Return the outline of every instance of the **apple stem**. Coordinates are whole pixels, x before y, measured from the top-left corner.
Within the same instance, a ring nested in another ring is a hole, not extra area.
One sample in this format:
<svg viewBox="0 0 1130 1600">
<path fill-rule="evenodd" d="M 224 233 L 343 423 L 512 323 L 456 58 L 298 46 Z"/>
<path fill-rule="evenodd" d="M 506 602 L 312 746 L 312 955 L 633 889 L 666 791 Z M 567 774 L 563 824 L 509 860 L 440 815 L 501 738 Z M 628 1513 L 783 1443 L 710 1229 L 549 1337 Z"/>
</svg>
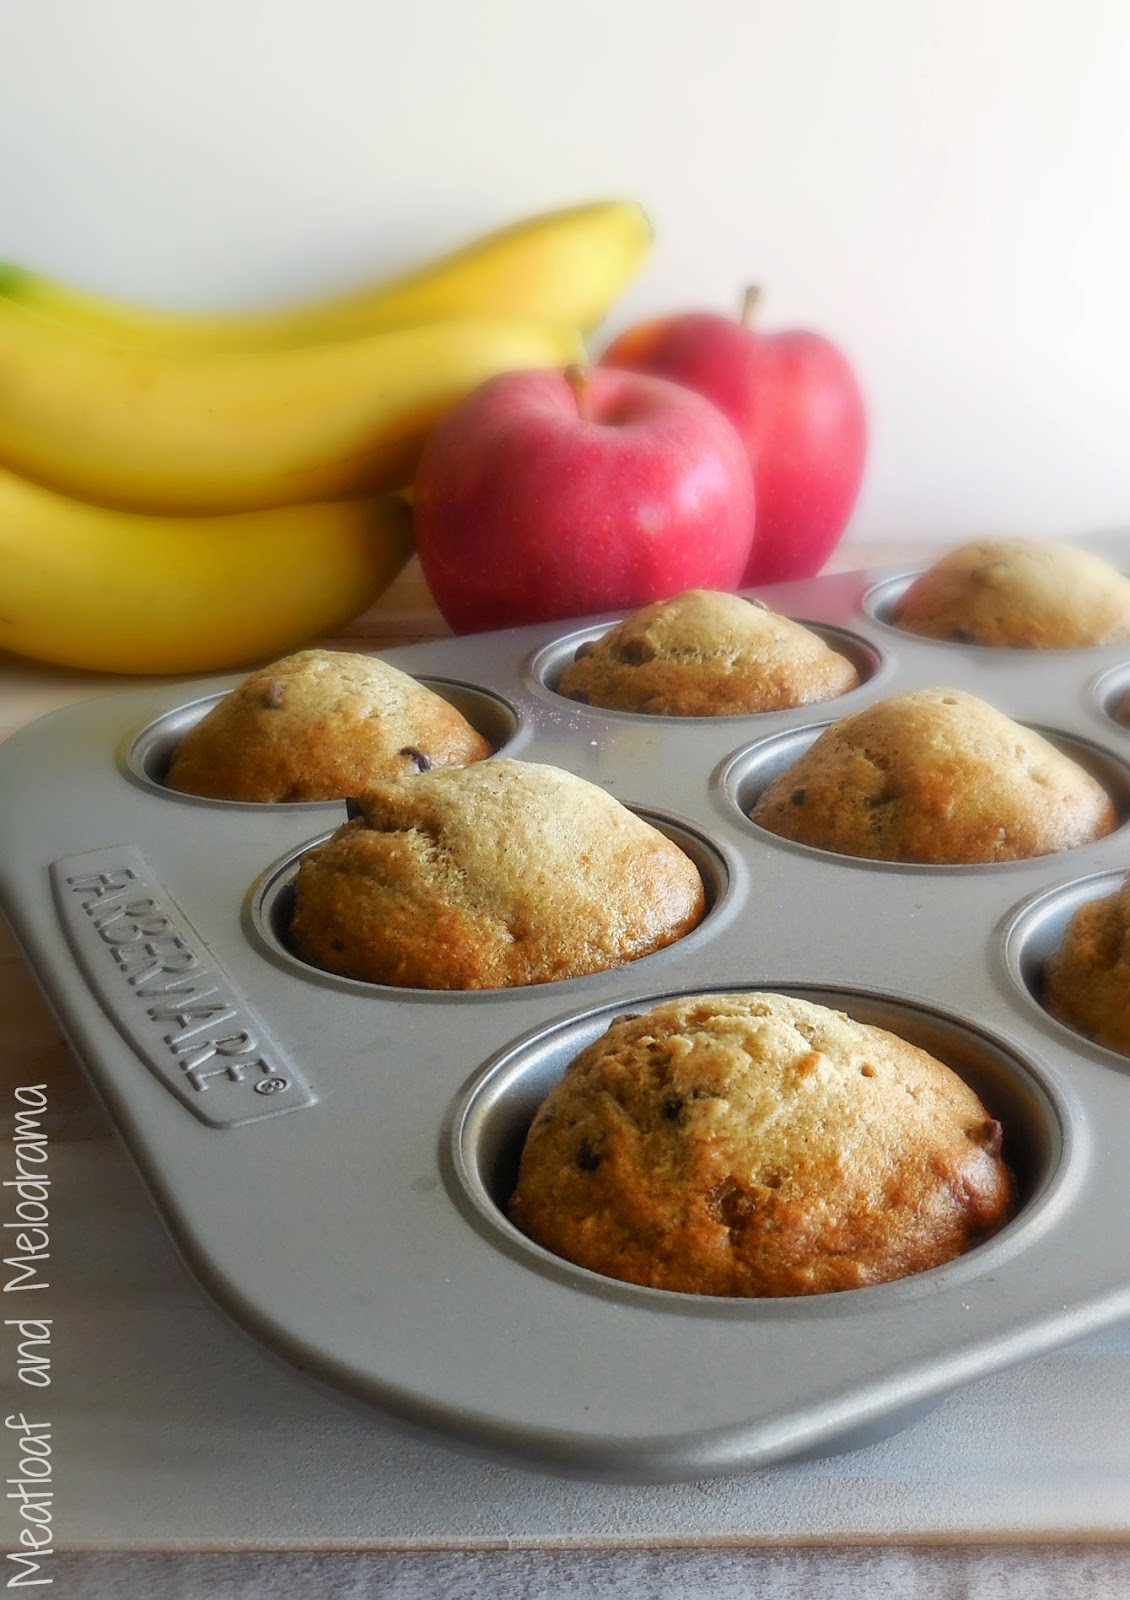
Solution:
<svg viewBox="0 0 1130 1600">
<path fill-rule="evenodd" d="M 589 376 L 589 369 L 581 364 L 572 364 L 565 369 L 564 376 L 572 391 L 576 402 L 578 413 L 582 421 L 590 421 L 592 416 Z"/>
<path fill-rule="evenodd" d="M 759 286 L 747 286 L 744 291 L 742 301 L 740 315 L 740 321 L 743 326 L 749 326 L 752 321 L 754 311 L 761 297 L 762 292 Z"/>
</svg>

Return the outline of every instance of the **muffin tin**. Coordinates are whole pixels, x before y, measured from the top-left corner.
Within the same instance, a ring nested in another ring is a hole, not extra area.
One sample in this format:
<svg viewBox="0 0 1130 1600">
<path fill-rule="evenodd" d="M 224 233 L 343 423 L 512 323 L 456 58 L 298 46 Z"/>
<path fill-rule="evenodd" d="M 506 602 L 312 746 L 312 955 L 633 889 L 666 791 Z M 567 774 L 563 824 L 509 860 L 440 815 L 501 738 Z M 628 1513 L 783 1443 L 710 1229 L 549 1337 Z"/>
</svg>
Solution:
<svg viewBox="0 0 1130 1600">
<path fill-rule="evenodd" d="M 309 968 L 286 948 L 287 911 L 300 855 L 345 819 L 343 802 L 264 806 L 174 795 L 160 781 L 177 738 L 243 675 L 122 692 L 44 717 L 0 747 L 0 898 L 34 971 L 188 1261 L 211 1294 L 253 1334 L 318 1380 L 461 1444 L 563 1474 L 640 1481 L 689 1479 L 858 1446 L 908 1423 L 955 1387 L 1129 1315 L 1130 1062 L 1062 1027 L 1041 1008 L 1039 968 L 1078 902 L 1114 887 L 1130 863 L 1130 734 L 1110 713 L 1130 677 L 1130 646 L 1033 653 L 938 643 L 902 634 L 886 621 L 891 600 L 912 573 L 848 573 L 757 591 L 774 608 L 816 628 L 860 667 L 861 685 L 833 702 L 741 718 L 667 719 L 579 706 L 554 690 L 563 662 L 621 615 L 410 645 L 385 656 L 451 699 L 505 755 L 563 766 L 604 787 L 678 841 L 701 869 L 710 909 L 697 930 L 666 950 L 597 976 L 505 991 L 421 992 L 365 984 Z M 894 1283 L 831 1295 L 744 1302 L 654 1291 L 602 1278 L 550 1256 L 511 1227 L 503 1210 L 532 1111 L 571 1059 L 617 1015 L 684 993 L 780 989 L 882 1025 L 930 1049 L 970 1081 L 1005 1128 L 1005 1152 L 1020 1177 L 1021 1207 L 1002 1232 L 953 1263 Z M 1108 838 L 1055 856 L 990 866 L 927 867 L 847 859 L 773 837 L 745 816 L 757 792 L 831 720 L 891 694 L 932 686 L 963 687 L 1062 744 L 1109 788 L 1121 822 Z"/>
</svg>

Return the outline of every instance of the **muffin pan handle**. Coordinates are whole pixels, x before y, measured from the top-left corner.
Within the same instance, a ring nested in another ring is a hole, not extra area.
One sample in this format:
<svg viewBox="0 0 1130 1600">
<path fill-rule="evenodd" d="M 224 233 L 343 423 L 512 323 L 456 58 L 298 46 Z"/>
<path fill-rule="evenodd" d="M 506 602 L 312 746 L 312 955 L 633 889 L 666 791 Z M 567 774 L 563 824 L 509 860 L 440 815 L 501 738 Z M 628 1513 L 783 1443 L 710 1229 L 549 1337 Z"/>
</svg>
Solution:
<svg viewBox="0 0 1130 1600">
<path fill-rule="evenodd" d="M 314 1105 L 315 1098 L 296 1065 L 277 1044 L 137 848 L 125 844 L 63 857 L 51 864 L 51 882 L 60 920 L 80 970 L 109 1017 L 146 1066 L 197 1118 L 215 1129 L 236 1125 Z"/>
</svg>

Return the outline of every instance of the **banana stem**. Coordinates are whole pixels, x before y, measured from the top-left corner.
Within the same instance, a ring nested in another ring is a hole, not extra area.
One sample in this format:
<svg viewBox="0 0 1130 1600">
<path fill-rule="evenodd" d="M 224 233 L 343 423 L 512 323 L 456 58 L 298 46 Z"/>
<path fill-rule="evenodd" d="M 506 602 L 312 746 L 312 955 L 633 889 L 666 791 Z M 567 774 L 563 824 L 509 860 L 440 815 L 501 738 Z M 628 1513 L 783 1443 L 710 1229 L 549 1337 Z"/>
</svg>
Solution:
<svg viewBox="0 0 1130 1600">
<path fill-rule="evenodd" d="M 571 364 L 565 370 L 564 376 L 572 391 L 575 399 L 579 416 L 582 421 L 592 421 L 592 411 L 588 368 L 580 364 Z"/>
<path fill-rule="evenodd" d="M 744 290 L 740 314 L 740 321 L 743 326 L 750 326 L 756 306 L 760 300 L 762 291 L 759 286 L 747 286 Z"/>
</svg>

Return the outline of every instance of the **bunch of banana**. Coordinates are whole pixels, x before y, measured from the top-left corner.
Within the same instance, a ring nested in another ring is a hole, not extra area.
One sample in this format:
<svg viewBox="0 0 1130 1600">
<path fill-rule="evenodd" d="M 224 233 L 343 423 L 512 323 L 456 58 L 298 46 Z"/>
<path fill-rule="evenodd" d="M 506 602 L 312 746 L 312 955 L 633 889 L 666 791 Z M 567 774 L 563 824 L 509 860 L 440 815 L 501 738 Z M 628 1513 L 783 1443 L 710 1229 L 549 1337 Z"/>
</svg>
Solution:
<svg viewBox="0 0 1130 1600">
<path fill-rule="evenodd" d="M 13 265 L 0 262 L 0 297 L 116 342 L 164 351 L 253 350 L 326 342 L 436 320 L 486 318 L 548 323 L 592 333 L 614 298 L 639 270 L 651 245 L 652 231 L 645 213 L 634 201 L 594 202 L 540 214 L 491 233 L 406 274 L 364 286 L 352 292 L 277 309 L 223 314 L 165 312 L 134 306 L 62 285 Z"/>
<path fill-rule="evenodd" d="M 409 487 L 423 441 L 439 416 L 471 389 L 502 370 L 566 365 L 584 357 L 583 339 L 642 264 L 652 237 L 643 211 L 630 202 L 606 202 L 546 214 L 502 230 L 417 270 L 358 292 L 274 311 L 210 316 L 149 311 L 74 290 L 18 269 L 0 267 L 0 647 L 41 659 L 120 672 L 194 671 L 243 665 L 305 642 L 357 614 L 390 582 L 412 551 L 407 511 L 397 492 Z"/>
<path fill-rule="evenodd" d="M 411 513 L 405 500 L 391 495 L 201 517 L 172 518 L 120 512 L 65 498 L 0 469 L 0 644 L 11 651 L 43 661 L 108 672 L 153 674 L 210 671 L 268 660 L 356 615 L 395 577 L 412 550 Z"/>
</svg>

